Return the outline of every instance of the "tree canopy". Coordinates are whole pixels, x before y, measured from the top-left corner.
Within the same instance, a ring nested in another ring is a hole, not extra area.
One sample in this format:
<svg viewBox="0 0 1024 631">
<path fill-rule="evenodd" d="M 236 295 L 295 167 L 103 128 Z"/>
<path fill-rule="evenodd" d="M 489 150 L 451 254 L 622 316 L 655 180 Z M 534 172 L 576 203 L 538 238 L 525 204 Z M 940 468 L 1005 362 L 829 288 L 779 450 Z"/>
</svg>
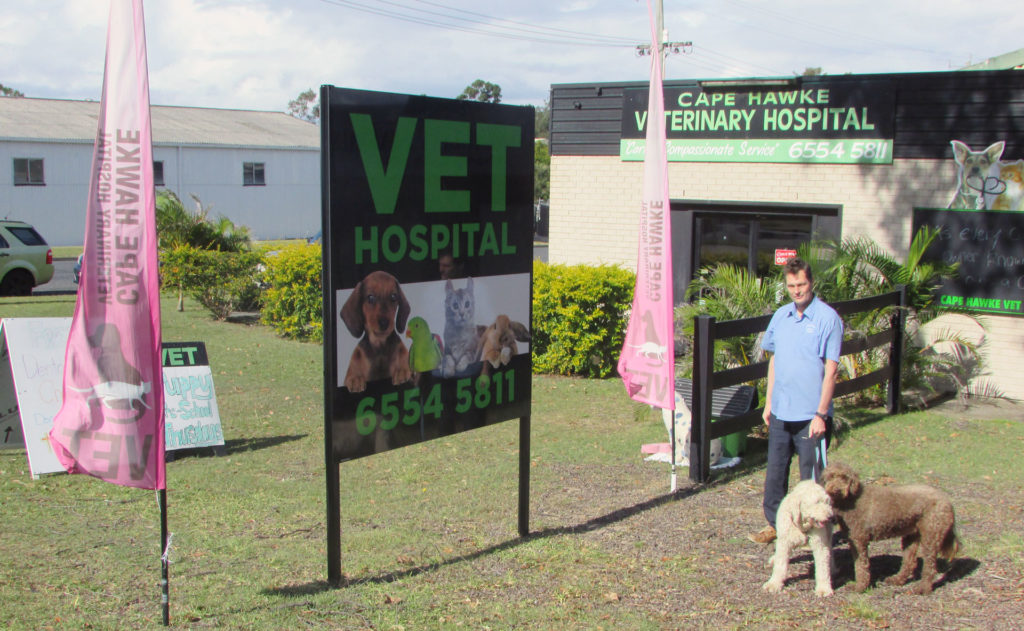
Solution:
<svg viewBox="0 0 1024 631">
<path fill-rule="evenodd" d="M 543 138 L 548 139 L 550 136 L 550 119 L 551 115 L 550 102 L 547 99 L 542 106 L 535 108 L 535 127 L 534 134 L 535 138 Z"/>
<path fill-rule="evenodd" d="M 0 96 L 7 97 L 24 97 L 23 93 L 15 89 L 0 84 Z"/>
<path fill-rule="evenodd" d="M 298 95 L 295 99 L 290 101 L 288 105 L 288 114 L 296 118 L 309 122 L 318 123 L 320 116 L 320 106 L 317 93 L 311 88 Z"/>
<path fill-rule="evenodd" d="M 466 87 L 462 93 L 456 97 L 459 100 L 473 100 L 481 102 L 500 103 L 501 99 L 501 89 L 500 85 L 486 82 L 481 79 L 478 79 Z"/>
</svg>

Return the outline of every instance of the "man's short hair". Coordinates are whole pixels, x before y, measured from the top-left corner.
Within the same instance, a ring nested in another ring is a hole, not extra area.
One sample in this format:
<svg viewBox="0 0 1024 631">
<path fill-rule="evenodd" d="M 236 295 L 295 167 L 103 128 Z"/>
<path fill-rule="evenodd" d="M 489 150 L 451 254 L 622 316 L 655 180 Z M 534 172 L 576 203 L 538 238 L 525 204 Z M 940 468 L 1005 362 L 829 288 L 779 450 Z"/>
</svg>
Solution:
<svg viewBox="0 0 1024 631">
<path fill-rule="evenodd" d="M 813 282 L 813 273 L 809 263 L 798 257 L 792 257 L 787 260 L 784 267 L 784 271 L 785 275 L 797 275 L 800 271 L 804 272 L 808 281 Z"/>
</svg>

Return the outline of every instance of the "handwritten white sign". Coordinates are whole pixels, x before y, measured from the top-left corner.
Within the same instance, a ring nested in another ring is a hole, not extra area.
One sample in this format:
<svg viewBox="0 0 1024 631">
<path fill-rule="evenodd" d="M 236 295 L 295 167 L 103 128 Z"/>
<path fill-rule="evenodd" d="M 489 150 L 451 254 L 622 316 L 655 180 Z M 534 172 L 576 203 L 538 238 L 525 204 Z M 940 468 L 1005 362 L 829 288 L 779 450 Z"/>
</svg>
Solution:
<svg viewBox="0 0 1024 631">
<path fill-rule="evenodd" d="M 13 389 L 6 385 L 0 385 L 0 396 L 13 390 L 14 401 L 0 399 L 0 412 L 14 407 L 12 423 L 19 419 L 30 470 L 33 477 L 48 473 L 65 472 L 49 444 L 48 434 L 62 402 L 63 369 L 66 346 L 72 318 L 6 318 L 0 321 L 0 358 L 6 357 L 6 368 L 0 368 L 0 381 L 6 381 L 13 384 Z M 6 437 L 14 439 L 14 433 L 0 426 Z M 22 446 L 18 443 L 9 446 Z"/>
</svg>

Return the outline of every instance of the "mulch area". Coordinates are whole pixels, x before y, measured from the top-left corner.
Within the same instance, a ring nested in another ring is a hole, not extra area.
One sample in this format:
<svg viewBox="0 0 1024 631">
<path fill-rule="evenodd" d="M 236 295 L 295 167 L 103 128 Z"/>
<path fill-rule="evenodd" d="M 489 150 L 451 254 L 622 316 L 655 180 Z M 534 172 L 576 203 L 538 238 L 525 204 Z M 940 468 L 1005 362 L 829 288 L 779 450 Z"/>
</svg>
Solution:
<svg viewBox="0 0 1024 631">
<path fill-rule="evenodd" d="M 830 598 L 816 598 L 813 593 L 813 563 L 809 549 L 793 559 L 787 584 L 782 594 L 770 595 L 760 589 L 770 573 L 766 563 L 774 547 L 752 543 L 745 537 L 764 526 L 760 507 L 764 472 L 755 457 L 702 487 L 690 484 L 681 468 L 678 492 L 669 493 L 669 465 L 643 461 L 639 454 L 636 463 L 593 467 L 563 466 L 559 474 L 563 485 L 535 495 L 532 504 L 541 532 L 561 531 L 601 547 L 620 562 L 622 591 L 615 594 L 616 604 L 644 611 L 658 628 L 766 628 L 921 629 L 1021 629 L 1024 621 L 1024 560 L 1014 557 L 1024 539 L 1024 487 L 1002 495 L 981 485 L 967 483 L 943 488 L 954 499 L 962 550 L 929 597 L 910 594 L 907 587 L 890 587 L 881 581 L 897 572 L 901 561 L 899 540 L 874 543 L 870 548 L 873 588 L 862 594 L 854 592 L 852 560 L 846 542 L 837 542 L 834 552 L 841 573 L 832 580 L 837 592 Z M 942 406 L 956 406 L 971 418 L 1024 418 L 1024 404 L 1004 402 L 973 404 L 969 410 L 953 400 Z M 661 569 L 663 559 L 684 559 L 687 572 L 673 575 Z M 757 454 L 756 443 L 747 450 Z"/>
</svg>

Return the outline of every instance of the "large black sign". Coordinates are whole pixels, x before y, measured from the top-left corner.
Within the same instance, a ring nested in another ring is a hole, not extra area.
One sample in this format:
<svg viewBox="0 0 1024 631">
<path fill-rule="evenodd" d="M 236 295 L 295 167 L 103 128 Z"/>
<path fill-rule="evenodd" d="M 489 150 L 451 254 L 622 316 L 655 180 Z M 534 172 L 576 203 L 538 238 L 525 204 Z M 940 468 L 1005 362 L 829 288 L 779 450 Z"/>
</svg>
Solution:
<svg viewBox="0 0 1024 631">
<path fill-rule="evenodd" d="M 945 306 L 966 311 L 1024 316 L 1024 212 L 915 208 L 913 218 L 913 234 L 924 225 L 938 230 L 938 235 L 924 255 L 924 260 L 959 264 L 958 278 L 946 280 L 936 292 L 937 300 Z"/>
<path fill-rule="evenodd" d="M 891 163 L 894 131 L 895 97 L 888 80 L 798 82 L 795 78 L 791 85 L 784 81 L 772 86 L 737 85 L 733 87 L 669 86 L 664 87 L 666 136 L 669 161 L 845 163 Z M 625 89 L 622 112 L 620 156 L 625 160 L 642 160 L 646 126 L 648 92 L 646 88 Z"/>
<path fill-rule="evenodd" d="M 335 461 L 354 458 L 529 414 L 531 371 L 529 339 L 533 221 L 533 108 L 353 90 L 325 86 L 321 89 L 323 161 L 324 282 L 327 440 Z"/>
</svg>

